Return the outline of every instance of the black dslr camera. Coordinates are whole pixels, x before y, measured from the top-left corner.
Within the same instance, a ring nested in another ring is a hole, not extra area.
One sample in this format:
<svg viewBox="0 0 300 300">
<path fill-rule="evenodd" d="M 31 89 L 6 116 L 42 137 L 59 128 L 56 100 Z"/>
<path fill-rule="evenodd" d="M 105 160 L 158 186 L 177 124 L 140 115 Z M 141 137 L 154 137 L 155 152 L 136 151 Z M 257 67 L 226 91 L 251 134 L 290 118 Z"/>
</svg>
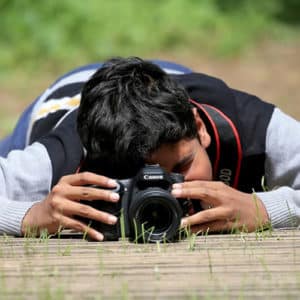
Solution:
<svg viewBox="0 0 300 300">
<path fill-rule="evenodd" d="M 178 182 L 183 182 L 183 176 L 180 174 L 165 172 L 159 165 L 147 165 L 139 171 L 135 177 L 121 180 L 117 180 L 118 186 L 112 190 L 120 194 L 120 199 L 118 203 L 114 203 L 103 201 L 81 201 L 99 210 L 108 212 L 118 217 L 118 221 L 116 225 L 109 225 L 93 220 L 83 220 L 104 235 L 105 240 L 117 240 L 121 237 L 127 237 L 130 241 L 147 242 L 165 241 L 170 242 L 178 240 L 180 232 L 179 230 L 181 218 L 187 215 L 191 204 L 189 200 L 185 199 L 176 200 L 170 193 L 172 184 Z"/>
</svg>

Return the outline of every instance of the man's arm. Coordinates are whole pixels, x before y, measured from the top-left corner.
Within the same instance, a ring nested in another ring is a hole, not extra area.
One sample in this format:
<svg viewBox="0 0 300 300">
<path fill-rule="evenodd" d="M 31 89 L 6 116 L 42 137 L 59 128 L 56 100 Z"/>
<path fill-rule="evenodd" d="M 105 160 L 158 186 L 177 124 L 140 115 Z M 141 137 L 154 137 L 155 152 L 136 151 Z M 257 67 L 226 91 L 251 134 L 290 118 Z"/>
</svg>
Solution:
<svg viewBox="0 0 300 300">
<path fill-rule="evenodd" d="M 194 181 L 174 184 L 172 194 L 178 198 L 185 198 L 198 199 L 208 208 L 182 220 L 182 226 L 190 226 L 194 232 L 200 231 L 204 232 L 209 229 L 209 231 L 229 231 L 233 229 L 243 229 L 251 232 L 258 228 L 262 228 L 270 222 L 274 228 L 293 227 L 300 225 L 300 123 L 284 114 L 277 108 L 272 117 L 267 133 L 266 150 L 267 154 L 266 167 L 266 179 L 268 183 L 268 187 L 271 191 L 250 194 L 241 192 L 228 186 L 221 182 L 199 181 Z"/>
<path fill-rule="evenodd" d="M 27 229 L 33 228 L 39 231 L 43 229 L 47 229 L 49 233 L 56 233 L 60 227 L 74 229 L 78 231 L 85 232 L 92 238 L 98 240 L 103 240 L 103 235 L 85 224 L 77 220 L 75 216 L 80 216 L 96 220 L 111 225 L 116 223 L 117 218 L 109 213 L 99 211 L 87 205 L 79 203 L 81 199 L 93 201 L 94 200 L 117 202 L 120 196 L 107 188 L 115 187 L 116 182 L 106 177 L 90 173 L 81 173 L 64 176 L 58 181 L 50 192 L 50 187 L 52 183 L 52 166 L 48 151 L 42 144 L 36 142 L 23 150 L 17 150 L 11 151 L 6 159 L 0 157 L 0 234 L 23 235 Z M 86 187 L 92 184 L 106 189 Z"/>
<path fill-rule="evenodd" d="M 266 179 L 269 192 L 256 193 L 264 204 L 268 213 L 273 228 L 292 227 L 300 225 L 300 123 L 282 112 L 277 108 L 274 112 L 267 131 L 266 144 Z"/>
<path fill-rule="evenodd" d="M 115 202 L 119 201 L 119 194 L 115 192 L 111 189 L 116 187 L 116 181 L 103 176 L 88 172 L 83 172 L 62 177 L 43 201 L 38 202 L 29 209 L 24 218 L 22 224 L 22 233 L 26 232 L 27 228 L 35 228 L 39 232 L 44 229 L 51 233 L 56 233 L 61 228 L 73 229 L 77 231 L 86 233 L 93 239 L 101 241 L 104 239 L 103 234 L 97 231 L 79 220 L 75 217 L 78 216 L 108 224 L 113 226 L 117 221 L 117 217 L 106 212 L 98 210 L 86 204 L 80 203 L 80 200 L 91 201 L 104 201 Z M 98 185 L 97 189 L 89 185 Z"/>
<path fill-rule="evenodd" d="M 269 223 L 269 220 L 267 212 L 261 200 L 252 194 L 241 192 L 221 182 L 213 181 L 191 181 L 187 182 L 174 184 L 173 187 L 172 194 L 178 198 L 187 198 L 199 200 L 205 209 L 188 217 L 182 218 L 182 227 L 191 227 L 192 232 L 230 232 L 233 230 L 241 230 L 251 232 L 258 228 L 260 229 Z"/>
<path fill-rule="evenodd" d="M 52 179 L 52 172 L 51 163 L 46 148 L 42 145 L 38 143 L 35 143 L 24 150 L 19 150 L 11 151 L 6 159 L 0 157 L 0 234 L 5 233 L 9 234 L 20 235 L 21 231 L 21 223 L 25 214 L 34 203 L 44 198 L 49 192 Z"/>
</svg>

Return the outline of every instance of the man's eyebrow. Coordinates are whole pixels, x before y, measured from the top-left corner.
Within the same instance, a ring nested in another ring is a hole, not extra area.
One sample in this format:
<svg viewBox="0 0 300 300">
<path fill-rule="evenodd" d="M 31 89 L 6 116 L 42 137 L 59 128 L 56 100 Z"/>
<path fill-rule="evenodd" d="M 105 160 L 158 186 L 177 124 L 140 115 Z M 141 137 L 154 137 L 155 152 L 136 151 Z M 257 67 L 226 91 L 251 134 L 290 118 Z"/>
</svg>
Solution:
<svg viewBox="0 0 300 300">
<path fill-rule="evenodd" d="M 184 157 L 178 162 L 176 164 L 173 169 L 176 169 L 174 170 L 178 169 L 188 163 L 194 158 L 195 154 L 194 152 L 193 152 L 189 154 Z"/>
</svg>

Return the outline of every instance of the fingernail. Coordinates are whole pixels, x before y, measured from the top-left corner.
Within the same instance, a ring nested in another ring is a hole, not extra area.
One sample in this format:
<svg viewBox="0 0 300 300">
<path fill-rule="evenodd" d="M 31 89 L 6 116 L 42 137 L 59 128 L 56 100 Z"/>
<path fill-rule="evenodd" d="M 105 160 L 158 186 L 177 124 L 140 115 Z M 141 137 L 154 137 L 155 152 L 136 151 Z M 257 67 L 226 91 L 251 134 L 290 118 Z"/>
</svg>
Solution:
<svg viewBox="0 0 300 300">
<path fill-rule="evenodd" d="M 109 223 L 113 225 L 116 224 L 117 220 L 118 220 L 117 217 L 116 217 L 112 215 L 111 214 L 108 218 Z"/>
<path fill-rule="evenodd" d="M 181 189 L 182 187 L 183 186 L 179 183 L 175 183 L 175 185 L 174 183 L 172 187 L 174 188 L 172 189 Z"/>
<path fill-rule="evenodd" d="M 181 195 L 181 190 L 179 189 L 173 189 L 171 192 L 173 196 L 178 197 Z"/>
<path fill-rule="evenodd" d="M 118 201 L 120 197 L 118 193 L 111 193 L 110 195 L 110 199 L 113 201 Z"/>
<path fill-rule="evenodd" d="M 107 183 L 109 187 L 116 187 L 117 183 L 115 180 L 111 179 L 109 179 Z"/>
<path fill-rule="evenodd" d="M 104 237 L 101 233 L 97 232 L 96 232 L 95 236 L 96 234 L 96 239 L 99 241 L 103 241 L 104 239 Z"/>
<path fill-rule="evenodd" d="M 182 220 L 181 218 L 181 227 L 186 227 L 187 225 L 187 221 L 184 217 Z"/>
</svg>

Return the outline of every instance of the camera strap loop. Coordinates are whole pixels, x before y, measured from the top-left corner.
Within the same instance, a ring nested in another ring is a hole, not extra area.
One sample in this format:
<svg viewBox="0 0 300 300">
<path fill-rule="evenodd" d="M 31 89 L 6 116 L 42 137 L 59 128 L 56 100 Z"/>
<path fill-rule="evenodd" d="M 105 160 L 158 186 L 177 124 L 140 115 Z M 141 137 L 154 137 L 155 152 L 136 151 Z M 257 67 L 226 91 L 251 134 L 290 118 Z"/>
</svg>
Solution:
<svg viewBox="0 0 300 300">
<path fill-rule="evenodd" d="M 242 148 L 239 134 L 235 126 L 229 117 L 215 107 L 210 105 L 198 103 L 190 98 L 190 102 L 196 106 L 201 117 L 204 121 L 211 136 L 212 140 L 211 144 L 207 150 L 209 156 L 213 166 L 214 179 L 219 180 L 230 186 L 236 188 L 238 187 L 242 158 Z"/>
</svg>

